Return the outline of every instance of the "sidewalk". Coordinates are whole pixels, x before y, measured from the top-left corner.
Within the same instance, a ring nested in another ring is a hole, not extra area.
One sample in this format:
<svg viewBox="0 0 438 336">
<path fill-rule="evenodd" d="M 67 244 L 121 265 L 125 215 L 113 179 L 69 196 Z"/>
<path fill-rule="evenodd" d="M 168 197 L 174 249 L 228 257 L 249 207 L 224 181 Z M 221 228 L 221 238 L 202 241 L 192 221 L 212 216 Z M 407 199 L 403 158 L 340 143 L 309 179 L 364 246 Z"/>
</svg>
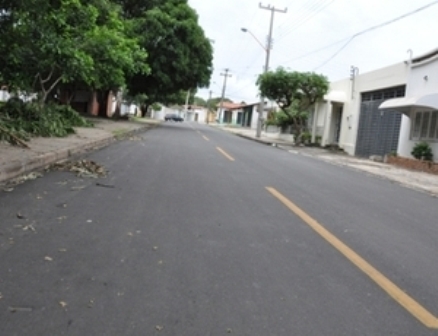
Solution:
<svg viewBox="0 0 438 336">
<path fill-rule="evenodd" d="M 256 138 L 255 130 L 224 126 L 215 124 L 210 124 L 212 126 L 245 138 L 285 150 L 295 155 L 300 155 L 312 157 L 319 159 L 334 165 L 343 166 L 396 182 L 406 187 L 427 193 L 438 198 L 438 176 L 431 174 L 403 169 L 388 164 L 372 161 L 367 159 L 359 158 L 317 147 L 305 147 L 295 146 L 289 141 L 271 138 L 263 131 L 260 138 Z"/>
<path fill-rule="evenodd" d="M 101 119 L 93 118 L 92 121 L 95 126 L 91 128 L 76 128 L 77 133 L 64 138 L 33 138 L 27 143 L 31 149 L 27 149 L 0 142 L 0 183 L 16 177 L 42 168 L 58 161 L 67 159 L 72 156 L 106 146 L 120 137 L 127 136 L 155 127 L 159 121 L 145 119 L 134 121 L 114 121 L 107 119 Z"/>
</svg>

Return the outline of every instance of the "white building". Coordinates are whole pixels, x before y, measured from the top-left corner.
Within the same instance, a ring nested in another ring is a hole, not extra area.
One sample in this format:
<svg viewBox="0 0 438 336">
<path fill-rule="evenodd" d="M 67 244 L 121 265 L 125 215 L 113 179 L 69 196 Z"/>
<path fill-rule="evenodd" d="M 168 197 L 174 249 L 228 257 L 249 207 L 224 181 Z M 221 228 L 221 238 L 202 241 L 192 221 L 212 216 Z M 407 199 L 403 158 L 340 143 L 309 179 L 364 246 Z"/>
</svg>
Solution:
<svg viewBox="0 0 438 336">
<path fill-rule="evenodd" d="M 181 108 L 176 106 L 172 107 L 167 107 L 163 105 L 159 105 L 161 106 L 161 109 L 156 111 L 152 110 L 151 113 L 150 117 L 153 119 L 157 120 L 161 120 L 164 121 L 165 117 L 165 115 L 170 114 L 175 114 L 184 118 L 185 118 L 183 111 L 181 111 Z"/>
<path fill-rule="evenodd" d="M 205 107 L 190 105 L 185 112 L 185 120 L 188 121 L 202 123 L 207 123 L 207 119 L 208 111 Z"/>
<path fill-rule="evenodd" d="M 379 106 L 385 101 L 392 98 L 404 97 L 409 69 L 409 64 L 403 62 L 364 74 L 358 74 L 355 70 L 355 76 L 331 83 L 329 93 L 325 96 L 324 101 L 316 104 L 312 120 L 312 141 L 319 135 L 322 146 L 335 144 L 351 155 L 366 157 L 373 155 L 383 156 L 397 150 L 402 120 L 402 113 L 379 110 Z"/>
<path fill-rule="evenodd" d="M 244 104 L 235 103 L 229 102 L 223 102 L 222 105 L 220 104 L 217 105 L 217 119 L 218 123 L 225 124 L 232 124 L 234 125 L 241 124 L 243 116 L 243 112 L 242 107 L 243 109 Z"/>
<path fill-rule="evenodd" d="M 122 103 L 121 106 L 121 114 L 122 116 L 127 115 L 131 115 L 136 116 L 138 112 L 139 109 L 137 105 L 133 104 L 126 103 Z"/>
<path fill-rule="evenodd" d="M 405 157 L 411 157 L 411 152 L 415 144 L 421 141 L 427 142 L 431 146 L 436 162 L 438 157 L 438 48 L 426 54 L 415 58 L 408 62 L 408 74 L 407 79 L 406 94 L 404 98 L 393 99 L 386 101 L 380 105 L 380 109 L 389 113 L 396 111 L 403 113 L 401 128 L 397 151 L 398 155 Z"/>
<path fill-rule="evenodd" d="M 9 100 L 10 96 L 9 91 L 8 93 L 7 87 L 1 87 L 0 90 L 0 102 L 5 102 Z"/>
<path fill-rule="evenodd" d="M 257 128 L 257 122 L 259 117 L 260 103 L 253 103 L 249 104 L 241 103 L 237 103 L 223 102 L 222 113 L 221 112 L 220 104 L 217 105 L 217 114 L 219 122 L 220 123 L 228 124 L 255 129 Z M 268 111 L 273 109 L 269 107 L 267 102 L 265 102 L 264 113 L 264 118 L 266 118 Z"/>
</svg>

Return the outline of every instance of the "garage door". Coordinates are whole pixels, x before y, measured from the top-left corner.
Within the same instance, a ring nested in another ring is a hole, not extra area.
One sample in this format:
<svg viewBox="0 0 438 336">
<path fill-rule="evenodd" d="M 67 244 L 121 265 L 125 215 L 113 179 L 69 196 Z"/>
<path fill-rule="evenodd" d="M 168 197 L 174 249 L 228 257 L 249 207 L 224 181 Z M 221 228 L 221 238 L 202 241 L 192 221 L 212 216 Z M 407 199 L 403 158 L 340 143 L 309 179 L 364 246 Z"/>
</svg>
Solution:
<svg viewBox="0 0 438 336">
<path fill-rule="evenodd" d="M 405 97 L 405 86 L 382 90 L 362 93 L 361 100 L 358 134 L 356 144 L 356 156 L 364 157 L 368 157 L 372 155 L 378 155 L 382 156 L 397 151 L 402 115 L 400 112 L 392 111 L 382 111 L 377 108 L 386 100 L 398 97 Z"/>
</svg>

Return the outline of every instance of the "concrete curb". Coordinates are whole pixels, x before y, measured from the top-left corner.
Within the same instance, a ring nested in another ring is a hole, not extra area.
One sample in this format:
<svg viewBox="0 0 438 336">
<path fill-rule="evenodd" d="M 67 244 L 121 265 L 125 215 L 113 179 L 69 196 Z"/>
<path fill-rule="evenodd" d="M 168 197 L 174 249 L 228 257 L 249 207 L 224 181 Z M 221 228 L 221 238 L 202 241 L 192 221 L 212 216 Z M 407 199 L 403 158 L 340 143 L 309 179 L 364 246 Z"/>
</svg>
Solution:
<svg viewBox="0 0 438 336">
<path fill-rule="evenodd" d="M 270 145 L 273 143 L 264 140 L 251 137 L 243 134 L 235 133 L 230 132 L 230 133 L 243 138 L 250 140 L 266 145 Z"/>
<path fill-rule="evenodd" d="M 247 135 L 235 132 L 224 130 L 222 131 L 224 131 L 231 134 L 256 142 L 269 146 L 274 145 L 277 147 L 281 146 L 282 145 L 290 145 L 289 143 L 285 142 L 278 141 L 274 140 L 264 139 L 260 139 Z"/>
<path fill-rule="evenodd" d="M 298 150 L 292 150 L 289 148 L 287 143 L 278 143 L 274 141 L 265 140 L 259 139 L 243 134 L 236 133 L 223 129 L 223 131 L 233 134 L 240 137 L 260 143 L 266 145 L 275 145 L 275 147 L 281 150 L 287 151 L 294 154 L 312 158 L 330 164 L 334 166 L 343 167 L 359 172 L 364 173 L 370 176 L 377 178 L 383 179 L 410 189 L 425 193 L 433 197 L 438 197 L 438 193 L 430 188 L 428 185 L 423 185 L 417 182 L 404 181 L 398 177 L 373 171 L 368 169 L 360 168 L 357 164 L 353 164 L 345 162 L 340 162 L 335 160 L 331 160 L 324 158 L 319 155 L 310 153 L 303 153 Z"/>
<path fill-rule="evenodd" d="M 55 151 L 51 151 L 32 157 L 23 159 L 9 163 L 0 168 L 0 183 L 6 182 L 12 179 L 33 171 L 41 169 L 47 166 L 62 160 L 65 160 L 77 155 L 96 150 L 101 149 L 116 141 L 121 140 L 126 137 L 141 133 L 156 127 L 156 126 L 147 124 L 137 129 L 128 131 L 121 136 L 117 136 L 110 134 L 100 137 L 101 138 L 91 140 L 82 144 L 74 145 L 59 149 Z"/>
</svg>

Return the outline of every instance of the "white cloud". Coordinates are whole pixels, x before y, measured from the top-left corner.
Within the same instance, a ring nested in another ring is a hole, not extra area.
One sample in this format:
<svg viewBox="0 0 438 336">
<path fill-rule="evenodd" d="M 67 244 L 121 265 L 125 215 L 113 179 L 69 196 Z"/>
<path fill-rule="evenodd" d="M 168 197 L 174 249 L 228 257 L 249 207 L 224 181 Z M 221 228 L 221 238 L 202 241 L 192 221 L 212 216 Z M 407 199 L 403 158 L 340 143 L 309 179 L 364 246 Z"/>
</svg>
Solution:
<svg viewBox="0 0 438 336">
<path fill-rule="evenodd" d="M 271 70 L 281 66 L 300 71 L 316 71 L 325 75 L 334 80 L 348 77 L 351 65 L 357 66 L 361 73 L 370 71 L 408 59 L 407 49 L 412 49 L 417 56 L 437 47 L 436 36 L 438 29 L 438 4 L 399 21 L 359 36 L 354 39 L 328 63 L 322 66 L 328 59 L 338 52 L 348 38 L 359 32 L 390 20 L 433 2 L 432 0 L 401 1 L 397 0 L 297 0 L 293 1 L 279 0 L 261 3 L 281 9 L 288 7 L 287 14 L 275 14 L 273 41 L 270 66 Z M 211 88 L 214 96 L 220 96 L 223 80 L 220 74 L 225 68 L 229 68 L 233 76 L 228 82 L 226 95 L 236 101 L 257 101 L 257 90 L 255 83 L 258 74 L 261 73 L 264 62 L 265 52 L 250 34 L 241 32 L 241 27 L 247 27 L 264 44 L 269 30 L 270 11 L 259 9 L 259 0 L 189 0 L 189 4 L 198 12 L 201 25 L 209 38 L 214 39 L 214 71 Z M 341 40 L 345 41 L 318 52 L 310 53 L 316 50 Z M 199 94 L 207 98 L 209 90 L 200 90 Z"/>
</svg>

